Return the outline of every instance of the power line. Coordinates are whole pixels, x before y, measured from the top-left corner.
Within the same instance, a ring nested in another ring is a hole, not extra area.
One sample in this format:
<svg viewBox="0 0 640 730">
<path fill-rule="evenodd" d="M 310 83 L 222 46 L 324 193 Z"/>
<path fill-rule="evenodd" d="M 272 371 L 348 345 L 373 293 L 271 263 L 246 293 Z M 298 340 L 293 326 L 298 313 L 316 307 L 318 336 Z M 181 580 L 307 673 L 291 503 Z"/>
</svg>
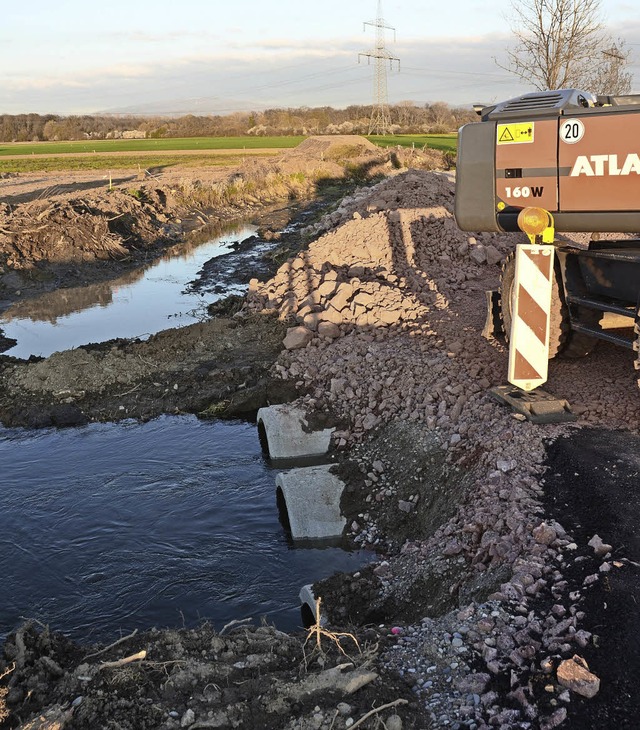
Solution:
<svg viewBox="0 0 640 730">
<path fill-rule="evenodd" d="M 360 63 L 360 57 L 364 56 L 375 61 L 374 101 L 368 134 L 385 135 L 391 123 L 388 101 L 386 62 L 389 62 L 392 70 L 394 61 L 398 61 L 398 70 L 400 66 L 400 59 L 394 56 L 386 49 L 385 40 L 385 30 L 393 30 L 395 40 L 395 28 L 388 26 L 382 16 L 382 0 L 378 0 L 378 9 L 377 18 L 373 21 L 363 23 L 366 31 L 366 25 L 370 25 L 376 29 L 376 47 L 370 51 L 358 53 L 358 59 Z"/>
</svg>

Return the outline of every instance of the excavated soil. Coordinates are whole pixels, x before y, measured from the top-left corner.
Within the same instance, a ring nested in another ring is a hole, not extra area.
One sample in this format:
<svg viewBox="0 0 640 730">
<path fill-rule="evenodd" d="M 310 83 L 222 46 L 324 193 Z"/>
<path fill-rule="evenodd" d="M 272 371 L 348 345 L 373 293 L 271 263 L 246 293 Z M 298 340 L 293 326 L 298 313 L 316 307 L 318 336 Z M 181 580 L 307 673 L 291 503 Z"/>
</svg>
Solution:
<svg viewBox="0 0 640 730">
<path fill-rule="evenodd" d="M 293 255 L 266 281 L 253 280 L 244 307 L 235 316 L 157 335 L 146 343 L 114 343 L 55 355 L 41 362 L 4 362 L 0 395 L 3 419 L 18 424 L 32 403 L 54 423 L 59 400 L 83 418 L 146 417 L 178 409 L 220 413 L 235 395 L 220 396 L 221 378 L 248 363 L 237 351 L 262 336 L 265 351 L 250 379 L 272 399 L 295 398 L 314 421 L 335 423 L 331 455 L 347 486 L 341 503 L 351 541 L 378 550 L 380 561 L 349 576 L 337 576 L 315 585 L 327 633 L 321 636 L 286 636 L 269 627 L 230 626 L 137 635 L 106 650 L 77 646 L 31 623 L 10 637 L 5 646 L 7 727 L 231 727 L 336 730 L 343 728 L 487 728 L 633 727 L 635 708 L 624 672 L 613 672 L 615 662 L 637 677 L 637 644 L 624 638 L 637 633 L 637 620 L 607 628 L 610 603 L 621 617 L 635 590 L 637 561 L 627 521 L 616 520 L 616 510 L 638 510 L 627 499 L 611 500 L 606 487 L 623 467 L 596 447 L 602 436 L 585 440 L 586 455 L 574 463 L 573 446 L 595 425 L 614 454 L 637 436 L 640 411 L 630 354 L 605 345 L 584 361 L 553 360 L 547 388 L 572 402 L 579 417 L 577 424 L 535 426 L 490 399 L 486 390 L 505 381 L 505 343 L 481 338 L 485 290 L 497 287 L 501 262 L 518 237 L 461 233 L 453 222 L 453 175 L 412 169 L 356 191 L 304 232 L 311 243 Z M 624 463 L 623 494 L 638 481 L 632 462 Z M 592 707 L 599 722 L 585 724 Z M 212 389 L 199 398 L 202 382 Z M 608 546 L 593 540 L 597 531 Z"/>
</svg>

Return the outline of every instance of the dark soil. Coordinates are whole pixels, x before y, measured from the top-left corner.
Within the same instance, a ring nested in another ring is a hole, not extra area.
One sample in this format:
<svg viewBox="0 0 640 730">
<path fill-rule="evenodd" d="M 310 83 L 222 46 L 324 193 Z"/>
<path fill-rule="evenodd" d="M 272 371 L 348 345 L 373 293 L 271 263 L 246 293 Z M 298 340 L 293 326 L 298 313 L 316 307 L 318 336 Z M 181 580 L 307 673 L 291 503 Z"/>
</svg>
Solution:
<svg viewBox="0 0 640 730">
<path fill-rule="evenodd" d="M 546 511 L 572 533 L 578 546 L 575 561 L 565 573 L 575 589 L 585 593 L 581 608 L 585 613 L 584 628 L 597 636 L 596 646 L 588 646 L 583 652 L 592 672 L 602 678 L 601 690 L 593 699 L 587 700 L 576 697 L 569 706 L 568 726 L 577 730 L 612 730 L 637 728 L 640 723 L 640 693 L 637 688 L 640 671 L 640 481 L 640 438 L 627 432 L 584 429 L 572 436 L 559 439 L 548 446 L 548 473 L 545 490 Z M 600 574 L 600 580 L 584 590 L 581 583 L 587 575 L 598 573 L 602 561 L 586 543 L 596 534 L 613 547 L 611 559 L 605 558 L 612 570 Z"/>
<path fill-rule="evenodd" d="M 183 328 L 164 331 L 144 341 L 117 340 L 58 353 L 45 360 L 24 361 L 6 357 L 0 360 L 0 420 L 6 425 L 33 428 L 80 425 L 89 421 L 116 421 L 128 418 L 147 420 L 162 414 L 195 413 L 205 417 L 251 415 L 259 408 L 271 402 L 287 402 L 297 393 L 291 384 L 271 378 L 267 373 L 280 352 L 286 328 L 275 316 L 217 318 Z"/>
<path fill-rule="evenodd" d="M 369 658 L 383 646 L 394 641 L 368 629 L 358 632 L 359 650 L 354 637 L 345 637 L 338 643 L 323 637 L 319 652 L 314 635 L 305 645 L 305 634 L 287 635 L 271 627 L 229 626 L 217 633 L 208 623 L 195 630 L 152 631 L 133 636 L 106 651 L 97 646 L 79 646 L 49 629 L 28 623 L 6 641 L 5 655 L 15 668 L 10 675 L 6 700 L 13 711 L 10 719 L 1 727 L 16 727 L 19 722 L 47 709 L 45 723 L 27 727 L 93 730 L 106 727 L 132 730 L 190 728 L 242 728 L 262 730 L 290 727 L 290 718 L 296 718 L 310 728 L 339 717 L 338 704 L 344 717 L 358 718 L 377 706 L 400 700 L 399 709 L 389 709 L 380 716 L 385 720 L 397 712 L 404 720 L 403 728 L 417 728 L 415 702 L 404 683 L 389 674 L 370 671 Z M 139 653 L 145 652 L 142 658 L 115 668 L 104 665 Z"/>
</svg>

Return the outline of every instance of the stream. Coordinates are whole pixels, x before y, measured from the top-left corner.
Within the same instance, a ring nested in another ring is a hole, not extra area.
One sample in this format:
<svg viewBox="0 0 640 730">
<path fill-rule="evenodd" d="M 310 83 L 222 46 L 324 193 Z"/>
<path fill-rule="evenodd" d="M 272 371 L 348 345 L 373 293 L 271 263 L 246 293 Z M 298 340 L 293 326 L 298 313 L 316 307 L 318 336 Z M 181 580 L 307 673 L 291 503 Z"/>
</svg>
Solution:
<svg viewBox="0 0 640 730">
<path fill-rule="evenodd" d="M 245 422 L 210 422 L 191 417 L 164 417 L 147 423 L 95 424 L 76 429 L 38 431 L 0 430 L 0 462 L 3 466 L 3 486 L 0 492 L 0 573 L 4 587 L 0 601 L 0 639 L 17 626 L 21 616 L 37 619 L 80 640 L 112 640 L 119 631 L 195 624 L 201 619 L 210 619 L 218 629 L 233 619 L 265 617 L 284 631 L 302 626 L 298 592 L 302 586 L 340 570 L 355 570 L 372 556 L 335 547 L 294 547 L 281 525 L 276 504 L 275 471 L 263 457 L 256 427 Z"/>
<path fill-rule="evenodd" d="M 81 641 L 111 641 L 120 633 L 138 628 L 191 626 L 209 618 L 217 629 L 233 619 L 264 617 L 285 632 L 301 627 L 299 588 L 339 571 L 354 571 L 375 556 L 325 545 L 294 545 L 279 520 L 275 484 L 276 471 L 264 457 L 255 425 L 242 422 L 201 421 L 191 416 L 165 416 L 146 423 L 93 424 L 75 429 L 32 431 L 0 428 L 0 461 L 3 479 L 0 494 L 0 640 L 17 627 L 22 617 L 34 618 Z M 118 337 L 145 336 L 168 327 L 189 324 L 203 316 L 208 303 L 246 287 L 233 272 L 261 257 L 266 243 L 257 241 L 235 253 L 234 243 L 252 235 L 254 227 L 241 224 L 222 236 L 199 246 L 180 247 L 142 272 L 131 272 L 119 280 L 73 290 L 60 290 L 33 300 L 21 302 L 3 313 L 0 325 L 19 343 L 5 354 L 23 358 Z M 214 290 L 195 293 L 193 285 L 206 261 L 219 257 Z"/>
<path fill-rule="evenodd" d="M 17 340 L 17 344 L 3 354 L 25 359 L 32 355 L 47 357 L 55 351 L 70 349 L 81 345 L 118 338 L 145 338 L 163 329 L 189 325 L 205 317 L 207 305 L 230 294 L 242 294 L 247 286 L 234 280 L 235 266 L 240 259 L 246 265 L 247 259 L 258 258 L 271 244 L 258 241 L 250 250 L 235 254 L 234 247 L 255 233 L 256 227 L 246 223 L 231 224 L 220 236 L 196 246 L 188 243 L 178 244 L 149 266 L 129 272 L 117 279 L 74 288 L 59 289 L 32 299 L 17 302 L 0 314 L 0 326 L 6 337 Z M 217 291 L 195 291 L 187 286 L 199 273 L 206 262 L 222 257 L 227 265 L 219 267 Z"/>
</svg>

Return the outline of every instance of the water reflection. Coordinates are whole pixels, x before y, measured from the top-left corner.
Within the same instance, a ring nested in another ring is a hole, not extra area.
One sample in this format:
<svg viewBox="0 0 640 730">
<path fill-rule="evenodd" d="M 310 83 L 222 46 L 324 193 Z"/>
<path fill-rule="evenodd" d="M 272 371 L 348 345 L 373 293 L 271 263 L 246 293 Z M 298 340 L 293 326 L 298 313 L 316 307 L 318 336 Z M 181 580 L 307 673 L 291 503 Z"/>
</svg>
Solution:
<svg viewBox="0 0 640 730">
<path fill-rule="evenodd" d="M 120 337 L 128 338 L 145 337 L 166 328 L 188 325 L 204 316 L 208 304 L 229 293 L 241 293 L 245 287 L 229 285 L 221 292 L 187 290 L 187 284 L 196 277 L 206 262 L 231 251 L 233 244 L 254 234 L 256 228 L 246 223 L 236 223 L 205 243 L 190 242 L 176 245 L 148 267 L 127 273 L 115 280 L 74 288 L 58 290 L 33 299 L 17 302 L 0 315 L 0 326 L 7 337 L 16 339 L 18 344 L 4 353 L 16 357 L 47 356 L 56 351 Z"/>
<path fill-rule="evenodd" d="M 196 623 L 201 618 L 210 618 L 218 628 L 234 618 L 265 616 L 284 631 L 300 626 L 299 588 L 339 570 L 355 570 L 374 556 L 366 552 L 349 553 L 334 547 L 293 550 L 278 520 L 275 489 L 275 471 L 263 458 L 256 427 L 241 422 L 202 422 L 193 417 L 164 417 L 148 423 L 96 424 L 80 429 L 31 433 L 0 429 L 0 461 L 3 465 L 3 485 L 0 494 L 0 571 L 3 587 L 0 605 L 0 639 L 15 627 L 21 616 L 31 616 L 81 639 L 107 640 L 121 630 Z"/>
</svg>

